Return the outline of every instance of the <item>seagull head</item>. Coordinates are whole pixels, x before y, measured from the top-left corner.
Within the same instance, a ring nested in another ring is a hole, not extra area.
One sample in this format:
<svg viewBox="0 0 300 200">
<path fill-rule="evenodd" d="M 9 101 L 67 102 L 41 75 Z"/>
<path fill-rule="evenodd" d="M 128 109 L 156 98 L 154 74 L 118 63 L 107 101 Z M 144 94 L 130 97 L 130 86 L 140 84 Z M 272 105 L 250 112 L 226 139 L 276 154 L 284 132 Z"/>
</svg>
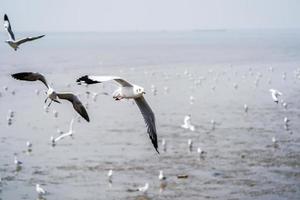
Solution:
<svg viewBox="0 0 300 200">
<path fill-rule="evenodd" d="M 135 88 L 135 92 L 137 95 L 141 95 L 146 94 L 144 88 L 140 87 L 141 86 L 136 86 Z"/>
</svg>

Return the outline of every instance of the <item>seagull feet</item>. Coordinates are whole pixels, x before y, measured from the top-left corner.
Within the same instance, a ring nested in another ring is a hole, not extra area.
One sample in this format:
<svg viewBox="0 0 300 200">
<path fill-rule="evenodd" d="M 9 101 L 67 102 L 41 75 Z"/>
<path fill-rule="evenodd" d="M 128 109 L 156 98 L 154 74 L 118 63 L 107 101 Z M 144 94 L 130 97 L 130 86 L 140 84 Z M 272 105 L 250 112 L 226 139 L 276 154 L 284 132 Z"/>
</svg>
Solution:
<svg viewBox="0 0 300 200">
<path fill-rule="evenodd" d="M 52 99 L 48 105 L 49 108 L 52 102 Z"/>
<path fill-rule="evenodd" d="M 116 97 L 112 97 L 117 101 L 118 101 L 122 99 L 124 99 L 120 96 L 114 96 Z"/>
</svg>

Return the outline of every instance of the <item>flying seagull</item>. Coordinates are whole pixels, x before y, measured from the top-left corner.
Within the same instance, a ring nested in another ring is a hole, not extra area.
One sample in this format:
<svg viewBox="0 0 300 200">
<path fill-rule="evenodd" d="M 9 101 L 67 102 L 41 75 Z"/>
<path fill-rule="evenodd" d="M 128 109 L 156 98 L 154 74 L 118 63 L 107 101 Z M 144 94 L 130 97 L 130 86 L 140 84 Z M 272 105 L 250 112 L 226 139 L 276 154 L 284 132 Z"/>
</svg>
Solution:
<svg viewBox="0 0 300 200">
<path fill-rule="evenodd" d="M 54 138 L 54 143 L 56 143 L 60 140 L 64 139 L 64 138 L 69 136 L 72 137 L 74 132 L 73 127 L 74 119 L 72 119 L 70 125 L 69 131 L 65 133 L 59 135 L 58 137 Z M 51 141 L 53 141 L 52 138 Z"/>
<path fill-rule="evenodd" d="M 119 77 L 111 76 L 88 76 L 86 75 L 76 80 L 79 84 L 83 83 L 88 84 L 94 84 L 113 80 L 117 82 L 120 86 L 113 94 L 113 98 L 116 100 L 127 99 L 134 99 L 142 114 L 147 127 L 147 131 L 154 147 L 157 152 L 159 153 L 158 149 L 157 138 L 156 128 L 155 121 L 155 117 L 153 112 L 143 96 L 145 93 L 144 88 L 134 84 L 132 84 L 123 79 Z"/>
<path fill-rule="evenodd" d="M 15 51 L 20 47 L 18 46 L 29 41 L 32 41 L 43 37 L 46 35 L 42 35 L 34 37 L 28 37 L 17 40 L 15 40 L 15 37 L 11 27 L 11 25 L 7 15 L 5 13 L 4 18 L 4 27 L 5 29 L 8 33 L 9 39 L 4 42 L 8 43 Z"/>
<path fill-rule="evenodd" d="M 275 89 L 271 89 L 268 91 L 270 91 L 273 101 L 278 104 L 279 100 L 278 97 L 282 95 L 283 94 L 279 91 Z"/>
<path fill-rule="evenodd" d="M 57 102 L 55 103 L 59 103 L 61 102 L 57 100 L 60 99 L 62 99 L 70 101 L 73 105 L 73 107 L 85 120 L 89 122 L 89 117 L 86 110 L 80 101 L 77 96 L 71 93 L 58 93 L 54 91 L 54 89 L 49 86 L 45 78 L 42 74 L 38 73 L 30 72 L 23 72 L 19 73 L 13 74 L 11 76 L 16 79 L 18 80 L 29 81 L 40 81 L 46 86 L 48 90 L 46 93 L 47 94 L 47 98 L 45 100 L 45 104 L 49 98 L 50 100 L 50 104 L 49 102 L 48 107 L 51 105 L 52 101 Z"/>
</svg>

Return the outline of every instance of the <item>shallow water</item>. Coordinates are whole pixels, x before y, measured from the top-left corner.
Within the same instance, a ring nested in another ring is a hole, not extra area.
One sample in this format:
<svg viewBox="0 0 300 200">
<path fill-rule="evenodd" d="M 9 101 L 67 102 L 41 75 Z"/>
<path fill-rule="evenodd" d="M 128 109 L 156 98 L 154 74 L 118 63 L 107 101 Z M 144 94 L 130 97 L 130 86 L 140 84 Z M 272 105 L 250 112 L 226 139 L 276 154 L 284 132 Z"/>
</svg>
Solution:
<svg viewBox="0 0 300 200">
<path fill-rule="evenodd" d="M 295 77 L 295 72 L 300 66 L 300 31 L 286 31 L 245 31 L 134 33 L 51 33 L 41 40 L 22 46 L 16 53 L 5 44 L 0 45 L 0 91 L 2 95 L 0 99 L 0 176 L 2 180 L 0 184 L 0 199 L 38 199 L 34 185 L 38 183 L 50 193 L 44 199 L 181 199 L 300 199 L 300 126 L 298 122 L 300 116 L 299 79 Z M 167 142 L 167 151 L 157 155 L 146 133 L 145 125 L 137 107 L 130 101 L 113 101 L 111 96 L 99 95 L 95 103 L 91 97 L 86 98 L 85 92 L 113 92 L 116 86 L 112 83 L 86 87 L 76 85 L 74 80 L 84 74 L 117 75 L 144 87 L 146 91 L 146 98 L 156 115 L 159 145 L 164 137 Z M 39 83 L 23 82 L 14 80 L 8 75 L 19 71 L 38 71 L 45 74 L 48 79 L 58 91 L 72 91 L 80 95 L 80 99 L 88 105 L 91 122 L 87 123 L 82 119 L 78 122 L 78 117 L 68 102 L 60 104 L 52 104 L 48 114 L 44 110 L 44 86 Z M 76 119 L 74 125 L 75 133 L 73 138 L 66 138 L 52 148 L 49 137 L 58 135 L 56 128 L 67 131 L 72 118 Z M 288 110 L 274 103 L 269 92 L 269 88 L 275 88 L 284 93 L 282 99 L 288 103 Z M 192 132 L 179 128 L 186 114 L 191 114 L 196 131 Z M 163 170 L 167 180 L 167 186 L 163 192 L 159 192 L 158 170 Z M 144 185 L 148 181 L 150 185 L 147 195 L 136 192 L 127 192 L 128 189 Z M 13 161 L 15 152 L 23 163 L 22 170 L 17 171 Z M 16 112 L 11 127 L 6 123 L 9 108 Z M 113 181 L 110 186 L 106 175 L 109 169 L 114 169 Z M 198 146 L 208 153 L 201 159 L 196 152 Z M 193 139 L 194 147 L 192 152 L 188 152 L 187 139 Z M 285 129 L 283 120 L 286 115 L 290 120 L 289 131 Z M 33 145 L 32 152 L 28 154 L 26 144 L 29 139 Z M 274 135 L 278 141 L 278 148 L 274 148 L 271 140 Z M 151 85 L 155 85 L 158 91 L 155 97 L 151 92 Z M 189 175 L 188 179 L 176 179 L 179 174 Z M 210 122 L 212 118 L 217 123 L 214 131 Z M 243 108 L 244 104 L 248 104 L 249 110 L 246 114 Z M 53 110 L 59 111 L 58 118 L 54 118 Z M 190 95 L 195 98 L 194 104 L 190 104 Z M 0 41 L 5 40 L 6 35 L 1 34 Z M 36 89 L 41 90 L 40 95 L 35 94 Z M 258 86 L 254 83 L 260 75 Z M 286 81 L 281 77 L 285 71 Z M 8 86 L 8 91 L 4 90 L 3 86 Z M 168 87 L 170 91 L 165 91 L 163 87 Z M 239 85 L 236 90 L 234 84 Z M 200 80 L 201 84 L 194 83 Z"/>
</svg>

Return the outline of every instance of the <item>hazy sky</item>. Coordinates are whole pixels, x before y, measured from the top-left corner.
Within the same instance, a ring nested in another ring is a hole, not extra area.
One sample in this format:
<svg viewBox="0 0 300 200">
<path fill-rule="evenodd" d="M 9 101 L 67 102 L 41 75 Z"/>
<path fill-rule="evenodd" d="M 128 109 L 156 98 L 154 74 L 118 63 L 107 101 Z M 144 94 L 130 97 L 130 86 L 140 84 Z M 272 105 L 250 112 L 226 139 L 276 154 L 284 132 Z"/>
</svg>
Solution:
<svg viewBox="0 0 300 200">
<path fill-rule="evenodd" d="M 181 30 L 204 29 L 220 29 L 257 28 L 300 28 L 300 0 L 0 0 L 0 15 L 7 13 L 12 23 L 15 31 L 120 31 L 137 30 L 141 31 L 146 30 Z"/>
</svg>

